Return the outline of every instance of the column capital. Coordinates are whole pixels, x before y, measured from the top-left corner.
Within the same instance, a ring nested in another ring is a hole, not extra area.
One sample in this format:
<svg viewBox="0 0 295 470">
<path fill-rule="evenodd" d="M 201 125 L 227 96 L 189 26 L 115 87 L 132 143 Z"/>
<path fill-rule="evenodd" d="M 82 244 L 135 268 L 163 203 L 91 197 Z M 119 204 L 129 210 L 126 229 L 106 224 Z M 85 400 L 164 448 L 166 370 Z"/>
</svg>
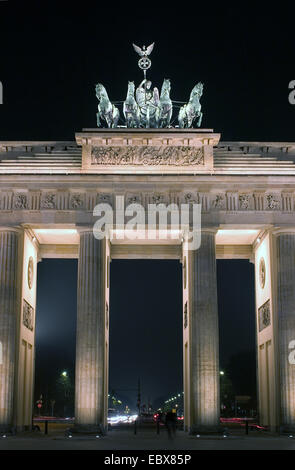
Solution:
<svg viewBox="0 0 295 470">
<path fill-rule="evenodd" d="M 204 233 L 212 234 L 216 235 L 217 231 L 218 231 L 219 227 L 215 226 L 209 226 L 207 227 L 201 227 L 201 231 L 202 235 Z"/>
<path fill-rule="evenodd" d="M 207 226 L 209 227 L 192 228 L 191 226 L 189 232 L 192 233 L 196 233 L 207 234 L 205 233 L 216 235 L 217 231 L 218 231 L 218 227 L 214 226 Z"/>
<path fill-rule="evenodd" d="M 276 236 L 283 235 L 291 234 L 295 235 L 295 226 L 281 226 L 279 227 L 274 227 L 271 230 L 272 235 Z"/>
<path fill-rule="evenodd" d="M 103 241 L 108 240 L 110 239 L 110 235 L 109 230 L 106 231 L 103 238 L 99 238 L 95 236 L 94 230 L 94 226 L 85 225 L 79 225 L 74 228 L 77 230 L 81 240 L 81 236 L 84 235 L 88 234 L 93 236 L 94 239 L 99 242 Z"/>
<path fill-rule="evenodd" d="M 20 234 L 24 233 L 24 227 L 18 226 L 0 226 L 0 232 L 14 232 Z"/>
<path fill-rule="evenodd" d="M 80 237 L 81 237 L 82 234 L 86 234 L 88 233 L 93 235 L 94 238 L 93 227 L 94 226 L 84 225 L 76 225 L 75 228 L 77 231 Z"/>
</svg>

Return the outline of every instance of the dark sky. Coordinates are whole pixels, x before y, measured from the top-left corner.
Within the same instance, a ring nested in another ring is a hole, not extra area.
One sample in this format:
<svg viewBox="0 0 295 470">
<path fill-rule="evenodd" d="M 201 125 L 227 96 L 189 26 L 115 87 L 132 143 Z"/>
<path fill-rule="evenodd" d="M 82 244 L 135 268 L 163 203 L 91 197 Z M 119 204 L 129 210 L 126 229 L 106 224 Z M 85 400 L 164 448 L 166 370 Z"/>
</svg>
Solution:
<svg viewBox="0 0 295 470">
<path fill-rule="evenodd" d="M 132 41 L 141 46 L 155 42 L 150 76 L 154 86 L 160 87 L 164 78 L 171 78 L 173 100 L 186 101 L 194 85 L 201 80 L 205 85 L 202 99 L 203 125 L 221 133 L 221 140 L 294 141 L 295 107 L 288 102 L 288 83 L 295 79 L 294 60 L 295 43 L 293 10 L 268 3 L 268 7 L 229 7 L 223 2 L 217 7 L 207 3 L 176 3 L 153 4 L 148 2 L 93 2 L 15 1 L 0 2 L 0 80 L 3 84 L 4 104 L 0 105 L 0 140 L 74 140 L 74 134 L 84 128 L 95 127 L 97 102 L 93 86 L 99 81 L 105 85 L 112 100 L 123 100 L 126 95 L 128 80 L 141 81 L 142 75 L 137 66 L 138 57 L 131 46 Z M 111 328 L 113 339 L 110 376 L 116 387 L 128 387 L 136 382 L 140 365 L 143 389 L 154 398 L 167 392 L 174 376 L 176 389 L 181 387 L 181 344 L 177 327 L 168 333 L 173 344 L 170 363 L 166 361 L 168 348 L 163 338 L 169 328 L 180 323 L 180 289 L 181 281 L 178 264 L 140 262 L 142 269 L 136 269 L 134 262 L 112 262 L 112 280 L 116 290 L 111 299 Z M 38 269 L 37 368 L 40 384 L 49 373 L 55 375 L 57 369 L 73 368 L 76 306 L 76 260 L 43 260 Z M 230 355 L 242 349 L 253 349 L 255 343 L 253 307 L 253 266 L 246 261 L 218 262 L 219 313 L 222 318 L 220 340 L 222 362 L 226 363 Z M 129 338 L 124 353 L 115 346 L 119 341 L 116 331 Z M 131 306 L 124 290 L 125 283 L 136 287 Z M 138 362 L 130 366 L 128 348 L 139 351 L 135 357 Z M 166 382 L 160 386 L 162 368 L 168 368 Z M 164 279 L 165 295 L 156 290 Z M 164 347 L 163 352 L 156 357 L 153 353 L 159 347 Z M 150 350 L 139 347 L 146 344 L 152 345 Z M 142 291 L 147 279 L 149 290 Z M 231 279 L 236 287 L 229 285 Z"/>
<path fill-rule="evenodd" d="M 35 395 L 37 399 L 41 394 L 48 399 L 54 398 L 55 393 L 50 392 L 55 388 L 56 382 L 64 370 L 68 371 L 71 380 L 74 381 L 75 363 L 75 357 L 77 298 L 77 272 L 78 260 L 72 259 L 44 259 L 38 263 L 37 279 L 36 332 L 35 381 Z"/>
<path fill-rule="evenodd" d="M 167 399 L 170 393 L 182 392 L 182 266 L 178 261 L 170 260 L 113 260 L 111 264 L 110 330 L 110 386 L 124 396 L 129 395 L 120 389 L 137 388 L 138 377 L 140 380 L 143 403 L 147 403 L 149 398 L 154 401 L 162 397 Z M 136 403 L 136 390 L 133 394 Z"/>
<path fill-rule="evenodd" d="M 141 81 L 142 75 L 137 66 L 138 57 L 130 44 L 147 45 L 155 41 L 150 77 L 154 85 L 161 86 L 163 78 L 170 78 L 172 83 L 171 99 L 182 101 L 188 99 L 190 91 L 198 81 L 204 81 L 205 87 L 201 101 L 204 115 L 203 125 L 222 133 L 222 140 L 293 140 L 295 109 L 288 101 L 288 83 L 295 78 L 294 61 L 295 42 L 294 29 L 294 15 L 290 5 L 285 9 L 278 4 L 252 8 L 245 2 L 243 7 L 228 7 L 225 1 L 214 7 L 200 2 L 191 7 L 190 3 L 166 3 L 154 5 L 144 2 L 114 2 L 84 1 L 80 4 L 75 2 L 29 1 L 16 2 L 10 0 L 0 3 L 0 77 L 4 90 L 4 104 L 0 106 L 0 140 L 11 139 L 73 140 L 75 132 L 88 127 L 95 127 L 97 102 L 93 85 L 99 81 L 105 85 L 112 100 L 122 100 L 126 96 L 128 80 Z"/>
</svg>

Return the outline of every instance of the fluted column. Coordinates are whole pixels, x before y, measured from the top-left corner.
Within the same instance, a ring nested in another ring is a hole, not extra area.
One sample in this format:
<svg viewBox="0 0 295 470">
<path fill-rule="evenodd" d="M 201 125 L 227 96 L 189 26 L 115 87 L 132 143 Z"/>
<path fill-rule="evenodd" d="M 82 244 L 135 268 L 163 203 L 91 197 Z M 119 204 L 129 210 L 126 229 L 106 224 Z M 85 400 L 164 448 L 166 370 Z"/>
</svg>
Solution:
<svg viewBox="0 0 295 470">
<path fill-rule="evenodd" d="M 80 233 L 80 241 L 78 277 L 76 357 L 76 382 L 75 405 L 75 421 L 76 429 L 88 431 L 103 431 L 104 413 L 104 369 L 105 365 L 104 348 L 104 336 L 105 332 L 104 325 L 104 240 L 95 239 L 92 231 Z"/>
<path fill-rule="evenodd" d="M 18 233 L 13 230 L 0 230 L 0 354 L 0 431 L 4 432 L 12 429 L 13 425 L 14 378 L 15 370 L 16 327 L 18 303 L 17 300 L 17 272 L 18 250 Z"/>
<path fill-rule="evenodd" d="M 192 290 L 191 335 L 191 375 L 192 385 L 191 389 L 192 393 L 192 415 L 191 432 L 206 430 L 217 430 L 219 423 L 219 344 L 218 317 L 217 294 L 216 264 L 215 243 L 215 231 L 202 231 L 201 242 L 200 249 L 191 252 L 192 260 Z"/>
<path fill-rule="evenodd" d="M 278 233 L 276 239 L 277 269 L 277 304 L 278 326 L 278 336 L 280 383 L 281 413 L 280 419 L 283 429 L 288 430 L 295 430 L 295 366 L 289 356 L 291 351 L 290 346 L 293 343 L 292 349 L 294 349 L 295 331 L 295 233 Z"/>
</svg>

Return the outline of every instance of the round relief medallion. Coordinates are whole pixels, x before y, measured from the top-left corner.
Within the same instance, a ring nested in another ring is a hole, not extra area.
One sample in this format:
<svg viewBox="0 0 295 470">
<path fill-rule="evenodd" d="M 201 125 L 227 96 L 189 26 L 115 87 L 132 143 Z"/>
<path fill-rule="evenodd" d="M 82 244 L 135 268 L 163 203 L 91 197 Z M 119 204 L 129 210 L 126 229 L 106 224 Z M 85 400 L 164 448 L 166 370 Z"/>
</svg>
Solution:
<svg viewBox="0 0 295 470">
<path fill-rule="evenodd" d="M 31 289 L 33 284 L 34 268 L 34 263 L 32 255 L 29 259 L 28 263 L 27 278 L 29 289 Z"/>
<path fill-rule="evenodd" d="M 263 289 L 265 285 L 266 275 L 266 268 L 264 259 L 263 256 L 260 260 L 259 267 L 259 279 L 261 288 Z"/>
</svg>

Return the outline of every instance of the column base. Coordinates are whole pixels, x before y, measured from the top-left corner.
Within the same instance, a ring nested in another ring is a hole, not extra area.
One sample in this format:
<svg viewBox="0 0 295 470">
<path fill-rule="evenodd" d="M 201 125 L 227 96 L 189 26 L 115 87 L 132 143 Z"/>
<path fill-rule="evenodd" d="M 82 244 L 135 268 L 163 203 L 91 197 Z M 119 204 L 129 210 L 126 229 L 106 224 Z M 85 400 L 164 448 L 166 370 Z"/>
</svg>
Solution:
<svg viewBox="0 0 295 470">
<path fill-rule="evenodd" d="M 106 431 L 105 427 L 100 424 L 96 425 L 88 424 L 90 425 L 84 424 L 73 424 L 75 425 L 71 428 L 66 429 L 66 435 L 71 435 L 98 436 L 96 435 L 102 436 L 106 435 Z"/>
<path fill-rule="evenodd" d="M 219 434 L 223 434 L 225 431 L 225 427 L 220 425 L 194 425 L 189 428 L 189 434 L 192 435 L 206 435 Z"/>
<path fill-rule="evenodd" d="M 279 433 L 282 434 L 293 434 L 295 437 L 295 424 L 284 424 L 286 425 L 281 425 L 279 428 Z"/>
<path fill-rule="evenodd" d="M 6 425 L 0 424 L 0 437 L 4 435 L 15 435 L 16 433 L 16 427 L 12 425 Z"/>
<path fill-rule="evenodd" d="M 22 433 L 35 431 L 37 429 L 36 426 L 37 425 L 20 425 L 16 426 L 16 433 Z"/>
</svg>

